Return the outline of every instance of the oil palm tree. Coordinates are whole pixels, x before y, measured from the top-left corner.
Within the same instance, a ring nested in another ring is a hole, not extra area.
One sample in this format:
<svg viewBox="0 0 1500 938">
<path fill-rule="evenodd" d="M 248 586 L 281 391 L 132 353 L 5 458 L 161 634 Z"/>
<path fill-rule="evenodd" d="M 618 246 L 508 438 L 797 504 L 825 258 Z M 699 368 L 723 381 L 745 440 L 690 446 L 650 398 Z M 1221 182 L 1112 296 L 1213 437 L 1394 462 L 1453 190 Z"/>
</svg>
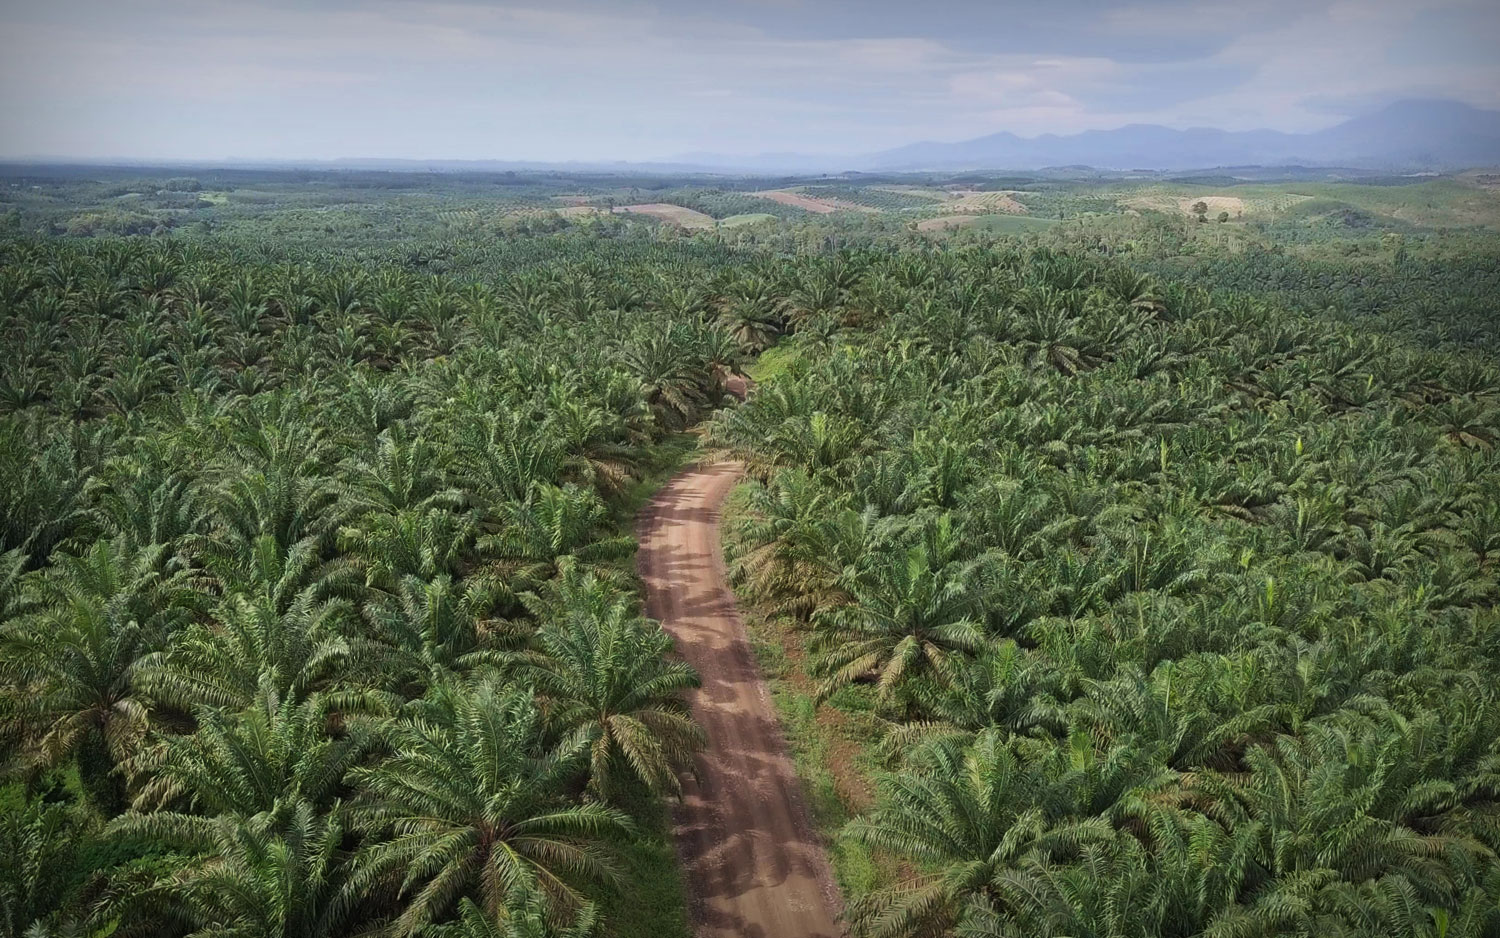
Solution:
<svg viewBox="0 0 1500 938">
<path fill-rule="evenodd" d="M 474 900 L 489 916 L 498 917 L 508 898 L 525 888 L 545 895 L 548 913 L 566 916 L 584 906 L 582 883 L 613 880 L 619 873 L 609 843 L 631 832 L 624 815 L 599 803 L 574 803 L 564 794 L 585 763 L 586 743 L 576 740 L 548 749 L 541 713 L 528 696 L 490 681 L 469 685 L 447 684 L 386 731 L 392 756 L 374 767 L 358 770 L 351 776 L 363 791 L 357 822 L 369 839 L 358 860 L 357 887 L 363 893 L 397 895 L 404 906 L 390 927 L 394 935 L 414 935 L 453 912 L 464 897 Z"/>
<path fill-rule="evenodd" d="M 1116 836 L 1107 820 L 1066 817 L 1067 800 L 1043 774 L 1032 768 L 999 731 L 985 731 L 968 747 L 947 739 L 919 752 L 908 771 L 881 777 L 881 800 L 870 816 L 851 821 L 844 834 L 858 842 L 920 862 L 935 870 L 929 875 L 882 889 L 852 904 L 849 915 L 859 934 L 874 938 L 912 938 L 948 934 L 963 923 L 977 905 L 999 893 L 997 887 L 1015 867 L 1029 860 L 1062 859 L 1088 843 L 1107 843 Z"/>
<path fill-rule="evenodd" d="M 673 430 L 685 429 L 708 404 L 697 376 L 670 335 L 649 334 L 637 337 L 621 350 L 621 363 L 640 383 L 644 398 L 662 425 Z"/>
<path fill-rule="evenodd" d="M 335 734 L 327 700 L 315 696 L 302 701 L 283 698 L 268 684 L 247 709 L 236 711 L 202 708 L 197 715 L 197 731 L 187 735 L 165 735 L 154 745 L 146 748 L 126 766 L 135 783 L 132 811 L 114 821 L 116 832 L 186 842 L 199 835 L 210 839 L 214 819 L 255 817 L 266 823 L 288 820 L 305 804 L 324 812 L 338 800 L 346 774 L 372 750 L 371 734 L 362 722 L 345 722 Z"/>
<path fill-rule="evenodd" d="M 0 627 L 3 679 L 29 738 L 28 750 L 39 764 L 49 766 L 76 761 L 86 790 L 97 805 L 108 812 L 118 807 L 124 795 L 115 767 L 134 754 L 145 732 L 148 708 L 138 685 L 138 670 L 149 656 L 164 649 L 198 604 L 195 594 L 185 588 L 181 574 L 164 573 L 166 549 L 160 546 L 129 552 L 101 539 L 82 555 L 63 556 L 49 575 L 38 580 L 38 610 Z"/>
<path fill-rule="evenodd" d="M 950 531 L 938 534 L 938 545 L 918 544 L 886 556 L 877 555 L 847 569 L 838 582 L 851 601 L 814 613 L 814 672 L 823 678 L 817 692 L 820 699 L 855 681 L 874 679 L 881 702 L 893 705 L 902 699 L 905 682 L 922 678 L 945 684 L 953 682 L 965 659 L 979 650 L 984 640 L 977 590 L 980 562 L 945 561 L 946 544 L 953 536 Z"/>
<path fill-rule="evenodd" d="M 9 808 L 0 815 L 0 938 L 20 938 L 46 932 L 49 926 L 69 926 L 63 911 L 65 894 L 71 885 L 67 872 L 75 867 L 78 854 L 88 845 L 87 830 L 76 807 L 34 799 Z"/>
<path fill-rule="evenodd" d="M 327 938 L 347 934 L 357 915 L 349 884 L 353 873 L 345 843 L 351 834 L 338 804 L 326 814 L 304 802 L 292 804 L 283 817 L 273 819 L 267 816 L 206 818 L 190 837 L 162 840 L 181 851 L 159 865 L 131 889 L 116 891 L 94 915 L 124 934 L 150 934 L 170 922 L 191 938 L 227 938 L 244 935 L 274 935 L 289 938 Z"/>
<path fill-rule="evenodd" d="M 356 614 L 353 605 L 342 601 L 323 603 L 302 596 L 283 611 L 267 600 L 232 594 L 214 607 L 206 622 L 188 626 L 164 650 L 150 654 L 139 663 L 134 683 L 155 705 L 187 714 L 202 706 L 244 708 L 268 690 L 291 699 L 302 700 L 333 681 L 350 666 L 354 648 L 348 637 Z"/>
<path fill-rule="evenodd" d="M 442 472 L 443 453 L 435 443 L 421 435 L 412 436 L 400 422 L 380 430 L 374 454 L 353 456 L 344 463 L 339 494 L 341 508 L 354 517 L 373 511 L 392 513 L 403 510 L 420 510 L 439 505 L 453 507 L 460 502 L 459 492 L 445 485 Z"/>
<path fill-rule="evenodd" d="M 536 634 L 536 650 L 515 657 L 514 674 L 537 693 L 548 726 L 563 736 L 567 748 L 584 745 L 589 753 L 589 791 L 608 802 L 621 791 L 623 777 L 632 777 L 657 794 L 680 791 L 676 773 L 685 767 L 704 737 L 690 716 L 682 692 L 699 684 L 696 673 L 685 663 L 669 660 L 673 642 L 657 624 L 637 616 L 635 600 L 591 574 L 569 564 L 550 602 L 534 604 L 545 623 Z"/>
<path fill-rule="evenodd" d="M 398 583 L 394 594 L 369 602 L 362 611 L 363 625 L 353 638 L 351 653 L 358 667 L 382 688 L 415 694 L 427 687 L 443 683 L 453 676 L 502 663 L 504 648 L 518 640 L 513 627 L 489 616 L 496 607 L 514 605 L 515 597 L 504 584 L 491 578 L 473 577 L 459 583 L 444 575 L 428 581 L 409 575 Z"/>
<path fill-rule="evenodd" d="M 456 922 L 433 926 L 423 932 L 424 938 L 594 938 L 598 933 L 601 922 L 596 907 L 586 902 L 575 914 L 571 921 L 564 924 L 556 921 L 557 916 L 549 913 L 542 898 L 533 893 L 523 893 L 508 899 L 502 914 L 497 917 L 488 914 L 470 899 L 462 900 Z"/>
<path fill-rule="evenodd" d="M 737 534 L 743 546 L 735 551 L 730 568 L 731 577 L 745 585 L 751 596 L 775 613 L 795 615 L 806 621 L 816 609 L 839 603 L 845 598 L 838 581 L 843 569 L 862 545 L 863 523 L 848 507 L 849 498 L 828 491 L 804 473 L 793 470 L 780 471 L 769 485 L 752 489 L 751 512 Z"/>
<path fill-rule="evenodd" d="M 505 575 L 519 584 L 538 584 L 552 578 L 565 562 L 584 567 L 605 578 L 619 579 L 611 563 L 628 557 L 634 549 L 634 540 L 625 536 L 604 537 L 610 510 L 593 492 L 572 484 L 561 486 L 537 484 L 524 501 L 503 506 L 499 532 L 479 539 L 479 552 L 496 559 Z"/>
</svg>

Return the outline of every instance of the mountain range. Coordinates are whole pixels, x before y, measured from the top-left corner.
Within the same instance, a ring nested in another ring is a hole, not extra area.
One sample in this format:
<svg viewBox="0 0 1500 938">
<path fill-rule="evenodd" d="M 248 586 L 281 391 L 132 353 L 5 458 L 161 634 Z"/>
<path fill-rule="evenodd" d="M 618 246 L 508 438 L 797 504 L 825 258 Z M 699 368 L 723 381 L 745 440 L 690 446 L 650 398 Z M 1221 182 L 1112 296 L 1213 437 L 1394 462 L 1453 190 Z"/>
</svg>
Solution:
<svg viewBox="0 0 1500 938">
<path fill-rule="evenodd" d="M 590 160 L 571 161 L 350 158 L 327 160 L 281 160 L 247 159 L 153 161 L 130 159 L 82 161 L 82 165 L 206 167 L 447 172 L 549 172 L 583 174 L 821 175 L 847 173 L 947 172 L 1064 169 L 1177 171 L 1259 167 L 1305 167 L 1405 173 L 1500 166 L 1500 113 L 1449 100 L 1405 100 L 1313 133 L 1290 133 L 1272 130 L 1230 131 L 1212 128 L 1177 129 L 1145 123 L 1073 134 L 1024 137 L 1006 131 L 959 142 L 921 142 L 877 152 L 851 155 L 692 153 L 657 162 Z M 80 160 L 38 158 L 15 165 L 78 164 Z"/>
<path fill-rule="evenodd" d="M 1026 139 L 1006 131 L 959 142 L 920 142 L 884 151 L 844 158 L 781 153 L 749 157 L 699 153 L 682 156 L 676 163 L 709 169 L 749 171 L 813 171 L 1028 170 L 1073 165 L 1112 170 L 1179 170 L 1237 166 L 1303 165 L 1408 171 L 1441 170 L 1500 165 L 1500 113 L 1446 100 L 1406 100 L 1312 133 L 1290 133 L 1271 130 L 1232 131 L 1210 128 L 1175 129 L 1157 125 L 1139 124 L 1067 135 L 1046 134 Z"/>
</svg>

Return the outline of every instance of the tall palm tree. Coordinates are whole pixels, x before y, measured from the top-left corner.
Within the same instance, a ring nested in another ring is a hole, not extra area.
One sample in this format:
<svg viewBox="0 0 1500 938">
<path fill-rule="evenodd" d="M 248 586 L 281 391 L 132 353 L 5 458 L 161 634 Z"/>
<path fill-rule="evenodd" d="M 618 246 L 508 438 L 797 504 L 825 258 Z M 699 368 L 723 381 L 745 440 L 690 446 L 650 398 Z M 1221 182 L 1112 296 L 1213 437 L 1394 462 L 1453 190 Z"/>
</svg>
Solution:
<svg viewBox="0 0 1500 938">
<path fill-rule="evenodd" d="M 460 494 L 444 484 L 442 469 L 443 452 L 437 445 L 421 435 L 411 436 L 402 423 L 396 423 L 382 430 L 377 438 L 375 454 L 367 456 L 362 453 L 345 461 L 342 474 L 344 481 L 339 493 L 341 505 L 354 517 L 374 511 L 392 513 L 403 510 L 419 510 L 438 505 L 453 507 L 460 501 Z"/>
<path fill-rule="evenodd" d="M 863 546 L 860 519 L 850 517 L 849 498 L 830 492 L 801 471 L 783 470 L 767 485 L 752 489 L 751 512 L 737 534 L 745 544 L 735 551 L 730 568 L 731 577 L 747 586 L 751 596 L 774 613 L 793 614 L 806 621 L 816 609 L 838 604 L 846 598 L 837 582 L 844 566 L 856 558 L 852 555 Z"/>
<path fill-rule="evenodd" d="M 298 597 L 287 610 L 279 611 L 271 601 L 232 594 L 214 608 L 206 622 L 186 627 L 167 649 L 147 655 L 139 664 L 134 684 L 155 704 L 187 714 L 202 706 L 245 708 L 267 690 L 294 700 L 303 700 L 350 666 L 353 647 L 348 637 L 355 614 L 352 604 L 340 601 L 319 603 L 306 596 Z"/>
<path fill-rule="evenodd" d="M 339 531 L 338 542 L 365 569 L 367 586 L 392 593 L 406 576 L 427 579 L 458 574 L 472 555 L 479 528 L 475 512 L 455 513 L 439 506 L 423 509 L 403 509 L 392 514 L 370 513 L 356 525 L 346 526 Z"/>
<path fill-rule="evenodd" d="M 163 649 L 199 603 L 196 594 L 184 587 L 182 574 L 163 574 L 166 549 L 160 546 L 129 552 L 101 540 L 80 556 L 61 556 L 56 567 L 37 581 L 39 610 L 0 627 L 0 675 L 26 729 L 32 756 L 43 766 L 75 760 L 87 791 L 98 806 L 110 812 L 120 807 L 124 793 L 114 767 L 135 753 L 146 729 L 147 705 L 140 695 L 137 677 L 142 661 Z"/>
<path fill-rule="evenodd" d="M 732 295 L 726 299 L 720 320 L 739 342 L 742 349 L 749 353 L 759 353 L 773 344 L 782 331 L 784 321 L 780 301 L 765 292 L 755 291 Z"/>
<path fill-rule="evenodd" d="M 675 793 L 681 789 L 675 773 L 685 767 L 704 736 L 691 718 L 681 692 L 698 684 L 697 674 L 686 664 L 669 660 L 673 642 L 657 624 L 636 615 L 636 600 L 570 564 L 551 601 L 537 609 L 546 622 L 536 633 L 537 650 L 517 656 L 514 673 L 538 695 L 547 724 L 567 740 L 565 746 L 585 745 L 589 754 L 589 791 L 607 801 L 619 794 L 622 772 L 632 776 L 655 793 Z"/>
<path fill-rule="evenodd" d="M 0 938 L 21 938 L 44 932 L 48 926 L 69 924 L 61 913 L 65 894 L 72 884 L 67 880 L 78 854 L 88 843 L 78 810 L 72 805 L 51 803 L 38 799 L 7 807 L 0 815 Z"/>
<path fill-rule="evenodd" d="M 951 684 L 966 657 L 978 651 L 984 640 L 977 600 L 978 562 L 946 562 L 927 545 L 918 544 L 892 556 L 876 556 L 846 570 L 838 582 L 850 597 L 849 603 L 822 609 L 813 615 L 815 672 L 823 678 L 817 692 L 820 699 L 855 681 L 874 678 L 881 702 L 891 704 L 901 699 L 906 682 L 920 678 Z"/>
<path fill-rule="evenodd" d="M 350 883 L 353 873 L 345 846 L 350 833 L 338 804 L 325 814 L 303 801 L 292 805 L 282 818 L 264 816 L 206 818 L 189 839 L 163 839 L 183 852 L 158 864 L 148 881 L 128 890 L 121 890 L 96 913 L 102 924 L 117 926 L 121 934 L 158 934 L 165 923 L 181 923 L 181 932 L 193 938 L 233 938 L 250 935 L 274 935 L 283 938 L 331 938 L 347 934 L 356 914 Z"/>
<path fill-rule="evenodd" d="M 359 667 L 382 689 L 394 689 L 398 694 L 419 695 L 422 689 L 447 681 L 452 676 L 500 664 L 503 660 L 502 649 L 518 640 L 513 627 L 489 615 L 499 605 L 513 605 L 515 597 L 504 584 L 491 578 L 473 577 L 459 583 L 444 575 L 429 582 L 410 575 L 398 582 L 395 594 L 374 600 L 363 608 L 364 625 L 355 640 L 352 653 Z"/>
<path fill-rule="evenodd" d="M 324 811 L 338 798 L 345 776 L 373 748 L 369 732 L 361 722 L 347 722 L 336 735 L 330 731 L 329 703 L 315 696 L 304 701 L 283 698 L 268 685 L 248 708 L 237 712 L 204 708 L 198 712 L 198 729 L 189 735 L 167 736 L 132 760 L 126 767 L 136 784 L 132 812 L 115 820 L 116 831 L 183 841 L 205 834 L 214 818 L 285 820 L 303 803 Z"/>
<path fill-rule="evenodd" d="M 366 894 L 385 892 L 399 896 L 405 907 L 392 924 L 393 934 L 413 935 L 447 915 L 466 897 L 473 899 L 491 916 L 499 917 L 508 897 L 525 888 L 544 893 L 549 911 L 564 915 L 583 906 L 582 882 L 613 880 L 618 871 L 609 849 L 611 840 L 630 834 L 630 825 L 621 813 L 599 803 L 571 803 L 563 793 L 582 768 L 586 744 L 576 739 L 552 750 L 546 746 L 542 716 L 529 697 L 489 680 L 470 685 L 444 684 L 410 716 L 392 724 L 386 733 L 393 755 L 375 767 L 355 771 L 352 777 L 363 790 L 358 823 L 369 839 L 358 861 L 357 885 Z"/>
<path fill-rule="evenodd" d="M 991 729 L 966 748 L 954 740 L 943 740 L 919 752 L 906 772 L 881 777 L 881 800 L 870 816 L 853 820 L 845 834 L 860 843 L 920 862 L 935 871 L 921 878 L 882 889 L 851 904 L 850 917 L 859 933 L 873 938 L 912 938 L 947 935 L 971 914 L 975 905 L 998 894 L 997 887 L 1015 866 L 1031 859 L 1056 859 L 1068 856 L 1084 844 L 1111 841 L 1116 834 L 1102 818 L 1068 818 L 1064 797 L 1004 739 L 1004 734 Z"/>
<path fill-rule="evenodd" d="M 523 502 L 507 504 L 502 510 L 499 532 L 479 539 L 478 547 L 481 552 L 496 559 L 505 575 L 523 588 L 553 578 L 563 564 L 580 565 L 605 578 L 618 580 L 611 563 L 628 557 L 634 550 L 634 540 L 627 536 L 603 536 L 609 522 L 609 509 L 597 495 L 576 485 L 556 486 L 538 483 Z"/>
<path fill-rule="evenodd" d="M 635 337 L 621 352 L 621 364 L 639 381 L 644 398 L 660 423 L 671 430 L 681 430 L 688 426 L 709 404 L 692 363 L 683 354 L 675 335 L 654 333 Z"/>
<path fill-rule="evenodd" d="M 564 924 L 557 922 L 558 916 L 549 913 L 542 898 L 534 893 L 523 893 L 508 900 L 504 912 L 497 917 L 488 914 L 470 899 L 462 899 L 456 923 L 432 926 L 422 933 L 425 938 L 594 938 L 598 933 L 601 922 L 595 906 L 586 902 L 575 914 L 572 921 Z"/>
</svg>

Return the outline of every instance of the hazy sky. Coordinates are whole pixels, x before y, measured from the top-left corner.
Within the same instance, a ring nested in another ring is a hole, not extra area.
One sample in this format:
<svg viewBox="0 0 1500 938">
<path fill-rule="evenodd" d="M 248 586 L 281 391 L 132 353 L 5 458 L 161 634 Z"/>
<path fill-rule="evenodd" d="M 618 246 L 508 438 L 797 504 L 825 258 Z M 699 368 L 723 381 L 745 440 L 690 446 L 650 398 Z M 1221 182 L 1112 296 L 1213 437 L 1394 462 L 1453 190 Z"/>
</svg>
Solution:
<svg viewBox="0 0 1500 938">
<path fill-rule="evenodd" d="M 1500 109 L 1500 3 L 1495 0 L 1280 0 L 1100 2 L 1094 0 L 510 0 L 0 0 L 0 156 L 183 158 L 331 158 L 351 156 L 498 159 L 662 159 L 696 151 L 858 153 L 925 139 L 958 140 L 1006 129 L 1026 136 L 1151 121 L 1170 125 L 1309 130 L 1402 97 L 1448 97 Z"/>
</svg>

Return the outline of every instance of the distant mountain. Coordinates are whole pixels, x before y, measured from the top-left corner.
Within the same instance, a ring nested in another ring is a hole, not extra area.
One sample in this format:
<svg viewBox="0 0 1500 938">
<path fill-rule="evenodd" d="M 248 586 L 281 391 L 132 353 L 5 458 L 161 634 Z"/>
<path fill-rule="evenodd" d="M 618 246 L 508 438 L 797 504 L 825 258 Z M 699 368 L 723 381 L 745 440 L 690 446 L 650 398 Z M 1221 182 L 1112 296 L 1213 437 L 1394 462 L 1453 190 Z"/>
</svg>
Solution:
<svg viewBox="0 0 1500 938">
<path fill-rule="evenodd" d="M 1082 164 L 1097 168 L 1178 170 L 1219 166 L 1272 165 L 1309 165 L 1402 170 L 1449 169 L 1500 164 L 1500 112 L 1479 109 L 1458 102 L 1413 100 L 1395 103 L 1378 111 L 1314 133 L 1292 134 L 1268 130 L 1235 132 L 1208 128 L 1178 130 L 1156 125 L 1131 125 L 1112 130 L 1024 138 L 1005 132 L 957 143 L 922 142 L 874 154 L 862 160 L 859 168 L 880 170 L 1035 169 L 1066 164 Z"/>
<path fill-rule="evenodd" d="M 1315 133 L 1295 134 L 1270 130 L 1230 131 L 1210 128 L 1174 129 L 1158 125 L 1134 124 L 1111 130 L 1025 138 L 1006 131 L 961 142 L 922 142 L 871 154 L 843 158 L 785 153 L 733 156 L 697 152 L 680 158 L 681 163 L 726 172 L 781 172 L 1031 170 L 1071 165 L 1107 170 L 1182 170 L 1234 166 L 1316 166 L 1398 171 L 1439 170 L 1500 165 L 1500 113 L 1446 100 L 1407 100 Z"/>
</svg>

